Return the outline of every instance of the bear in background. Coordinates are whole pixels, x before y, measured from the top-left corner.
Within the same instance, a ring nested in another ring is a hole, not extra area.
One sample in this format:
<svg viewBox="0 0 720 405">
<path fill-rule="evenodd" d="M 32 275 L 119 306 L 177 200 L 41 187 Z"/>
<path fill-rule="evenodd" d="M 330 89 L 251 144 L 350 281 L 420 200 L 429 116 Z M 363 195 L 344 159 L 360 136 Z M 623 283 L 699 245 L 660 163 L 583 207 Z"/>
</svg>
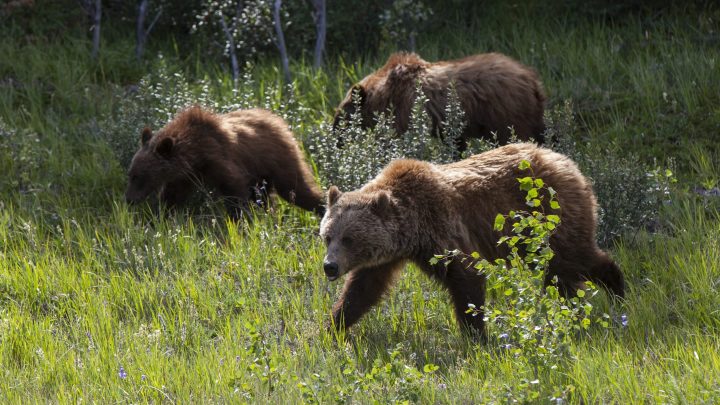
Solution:
<svg viewBox="0 0 720 405">
<path fill-rule="evenodd" d="M 624 297 L 624 278 L 618 266 L 596 243 L 597 205 L 590 183 L 580 172 L 575 163 L 565 156 L 533 144 L 526 143 L 509 145 L 450 164 L 437 165 L 415 160 L 399 160 L 390 164 L 373 180 L 359 190 L 342 193 L 334 186 L 329 189 L 327 210 L 321 222 L 320 233 L 327 247 L 323 270 L 330 281 L 347 274 L 343 291 L 333 308 L 333 322 L 338 329 L 350 327 L 381 299 L 408 261 L 413 262 L 425 273 L 438 281 L 449 290 L 458 323 L 485 336 L 483 314 L 466 314 L 469 303 L 481 309 L 485 302 L 485 276 L 477 272 L 469 261 L 453 260 L 448 264 L 431 265 L 430 260 L 434 255 L 457 249 L 466 254 L 477 252 L 488 261 L 507 256 L 507 247 L 496 244 L 501 234 L 493 229 L 494 219 L 498 213 L 527 209 L 524 192 L 520 191 L 517 178 L 526 176 L 517 167 L 522 160 L 529 160 L 535 176 L 556 190 L 562 222 L 550 239 L 550 245 L 555 254 L 545 275 L 546 286 L 557 275 L 559 290 L 566 296 L 571 296 L 589 280 L 620 297 Z"/>
<path fill-rule="evenodd" d="M 341 121 L 348 122 L 356 108 L 352 94 L 358 94 L 363 129 L 375 126 L 374 113 L 380 113 L 392 108 L 395 118 L 395 128 L 398 133 L 404 133 L 408 128 L 411 110 L 415 97 L 417 81 L 428 99 L 426 110 L 432 121 L 434 134 L 438 134 L 439 127 L 445 118 L 449 86 L 454 85 L 464 112 L 466 124 L 459 147 L 464 150 L 468 138 L 492 139 L 492 132 L 496 132 L 499 144 L 506 144 L 511 136 L 510 126 L 520 140 L 542 143 L 545 127 L 543 119 L 545 95 L 536 71 L 500 53 L 478 54 L 451 61 L 427 62 L 414 53 L 393 53 L 385 65 L 353 86 L 338 107 L 334 119 L 333 130 L 338 131 Z"/>
<path fill-rule="evenodd" d="M 129 181 L 125 195 L 127 203 L 138 203 L 152 194 L 159 192 L 161 202 L 171 207 L 184 203 L 198 185 L 202 184 L 217 191 L 224 200 L 227 209 L 232 219 L 238 219 L 253 195 L 253 187 L 266 184 L 269 191 L 274 191 L 282 198 L 299 207 L 321 215 L 325 212 L 323 192 L 317 184 L 298 144 L 285 121 L 280 117 L 268 111 L 259 109 L 240 110 L 221 115 L 217 115 L 196 106 L 179 113 L 171 122 L 154 134 L 148 127 L 142 131 L 140 148 L 133 157 L 129 171 Z"/>
</svg>

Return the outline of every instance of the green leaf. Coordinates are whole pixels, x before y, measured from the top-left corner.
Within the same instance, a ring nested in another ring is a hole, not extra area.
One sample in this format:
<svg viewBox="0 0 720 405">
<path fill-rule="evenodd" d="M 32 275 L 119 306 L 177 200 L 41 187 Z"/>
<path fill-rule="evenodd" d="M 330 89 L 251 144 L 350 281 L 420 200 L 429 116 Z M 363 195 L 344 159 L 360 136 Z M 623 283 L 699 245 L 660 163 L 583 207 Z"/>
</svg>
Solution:
<svg viewBox="0 0 720 405">
<path fill-rule="evenodd" d="M 538 192 L 537 188 L 530 188 L 532 189 L 528 190 L 527 196 L 530 198 L 535 198 L 538 196 Z"/>
<path fill-rule="evenodd" d="M 495 219 L 494 225 L 494 229 L 497 231 L 501 231 L 504 227 L 505 222 L 505 218 L 502 214 L 498 214 Z"/>
<path fill-rule="evenodd" d="M 530 177 L 525 177 L 523 178 L 519 178 L 517 179 L 520 184 L 520 189 L 524 191 L 529 191 L 532 187 L 533 189 L 533 179 Z"/>
<path fill-rule="evenodd" d="M 424 364 L 423 371 L 426 373 L 431 373 L 439 369 L 439 366 L 438 366 L 434 364 L 430 363 L 425 365 Z"/>
<path fill-rule="evenodd" d="M 518 166 L 520 170 L 525 170 L 531 167 L 531 165 L 529 161 L 523 159 Z"/>
<path fill-rule="evenodd" d="M 538 188 L 542 188 L 544 185 L 544 181 L 542 179 L 538 178 L 533 182 L 535 182 L 535 186 Z"/>
<path fill-rule="evenodd" d="M 585 290 L 580 289 L 578 290 L 577 291 L 577 296 L 581 298 L 585 296 Z"/>
<path fill-rule="evenodd" d="M 560 222 L 560 217 L 557 215 L 547 215 L 547 220 L 552 223 L 557 224 L 561 223 Z"/>
<path fill-rule="evenodd" d="M 559 209 L 560 207 L 559 203 L 555 200 L 551 200 L 550 203 L 551 210 L 552 209 Z"/>
</svg>

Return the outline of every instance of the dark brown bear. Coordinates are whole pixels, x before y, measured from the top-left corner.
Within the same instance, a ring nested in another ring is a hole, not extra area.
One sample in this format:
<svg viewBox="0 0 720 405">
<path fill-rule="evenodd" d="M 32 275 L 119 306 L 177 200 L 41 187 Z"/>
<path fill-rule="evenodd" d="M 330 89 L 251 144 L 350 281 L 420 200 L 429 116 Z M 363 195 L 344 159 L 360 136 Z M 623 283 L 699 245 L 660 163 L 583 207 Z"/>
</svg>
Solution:
<svg viewBox="0 0 720 405">
<path fill-rule="evenodd" d="M 270 191 L 274 191 L 282 198 L 304 209 L 316 212 L 321 216 L 324 212 L 324 197 L 313 176 L 296 141 L 284 120 L 271 112 L 259 109 L 241 110 L 222 115 L 217 115 L 197 107 L 192 107 L 180 113 L 169 123 L 155 134 L 148 128 L 143 129 L 141 136 L 141 147 L 134 156 L 129 171 L 129 182 L 125 195 L 128 203 L 136 203 L 159 191 L 161 201 L 171 207 L 185 202 L 197 185 L 202 184 L 216 190 L 224 199 L 230 215 L 237 220 L 253 194 L 252 188 L 265 183 Z"/>
<path fill-rule="evenodd" d="M 477 252 L 484 258 L 490 260 L 506 256 L 506 248 L 497 245 L 500 234 L 492 229 L 497 213 L 527 209 L 524 192 L 519 190 L 517 178 L 527 176 L 517 167 L 522 160 L 530 161 L 535 175 L 556 190 L 561 209 L 561 223 L 550 242 L 555 255 L 545 276 L 546 284 L 557 275 L 561 292 L 571 296 L 587 280 L 602 286 L 619 297 L 624 297 L 624 278 L 619 268 L 607 254 L 598 247 L 595 240 L 597 203 L 590 184 L 570 159 L 553 151 L 530 144 L 511 144 L 452 164 L 438 165 L 412 160 L 399 160 L 392 163 L 373 180 L 359 190 L 343 193 L 333 186 L 328 190 L 328 209 L 321 223 L 320 233 L 328 247 L 323 270 L 331 281 L 347 273 L 344 290 L 332 309 L 334 324 L 339 328 L 351 326 L 381 299 L 407 261 L 413 262 L 427 274 L 442 283 L 449 291 L 459 323 L 484 335 L 483 315 L 467 315 L 468 303 L 481 308 L 485 301 L 485 278 L 466 261 L 452 260 L 447 267 L 443 264 L 431 265 L 430 260 L 434 255 L 457 249 L 467 254 Z"/>
<path fill-rule="evenodd" d="M 449 85 L 454 84 L 465 115 L 466 126 L 461 141 L 464 146 L 466 138 L 480 138 L 491 139 L 492 132 L 496 132 L 499 143 L 504 144 L 508 142 L 511 126 L 520 140 L 535 140 L 541 144 L 545 127 L 543 119 L 545 97 L 542 85 L 535 71 L 504 55 L 497 53 L 479 54 L 456 60 L 433 62 L 427 62 L 414 53 L 394 53 L 383 67 L 363 79 L 352 87 L 338 107 L 333 126 L 336 130 L 342 118 L 347 122 L 355 111 L 353 92 L 359 96 L 363 128 L 374 126 L 374 113 L 384 112 L 392 107 L 395 117 L 395 129 L 401 133 L 408 129 L 411 109 L 415 98 L 416 82 L 420 82 L 422 90 L 429 100 L 425 107 L 432 121 L 435 134 L 438 130 L 438 126 L 444 121 Z"/>
</svg>

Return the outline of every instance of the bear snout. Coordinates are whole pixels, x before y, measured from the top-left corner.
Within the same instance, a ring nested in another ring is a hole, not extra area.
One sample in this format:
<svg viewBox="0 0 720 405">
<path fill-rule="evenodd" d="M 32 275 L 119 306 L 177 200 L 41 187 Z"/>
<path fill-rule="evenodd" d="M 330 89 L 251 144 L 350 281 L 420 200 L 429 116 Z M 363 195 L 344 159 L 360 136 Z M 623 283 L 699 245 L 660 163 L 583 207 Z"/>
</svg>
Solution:
<svg viewBox="0 0 720 405">
<path fill-rule="evenodd" d="M 142 201 L 142 198 L 139 197 L 137 192 L 134 192 L 126 191 L 125 196 L 125 200 L 127 204 L 131 205 L 135 205 Z"/>
<path fill-rule="evenodd" d="M 323 268 L 325 273 L 327 277 L 330 281 L 333 281 L 339 277 L 339 267 L 337 263 L 328 261 L 324 261 Z"/>
</svg>

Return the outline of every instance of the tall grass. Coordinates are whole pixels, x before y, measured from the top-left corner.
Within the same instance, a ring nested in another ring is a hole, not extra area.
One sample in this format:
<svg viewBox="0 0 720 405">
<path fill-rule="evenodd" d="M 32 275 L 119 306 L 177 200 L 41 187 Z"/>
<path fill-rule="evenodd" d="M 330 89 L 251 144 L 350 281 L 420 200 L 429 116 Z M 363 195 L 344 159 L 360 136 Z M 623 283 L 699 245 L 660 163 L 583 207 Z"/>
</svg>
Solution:
<svg viewBox="0 0 720 405">
<path fill-rule="evenodd" d="M 131 61 L 131 42 L 105 44 L 99 62 L 90 61 L 86 40 L 28 40 L 17 36 L 0 43 L 0 136 L 0 289 L 0 401 L 5 402 L 333 402 L 504 402 L 517 379 L 515 359 L 493 342 L 475 345 L 457 329 L 447 295 L 410 266 L 392 293 L 343 338 L 327 331 L 330 308 L 341 286 L 327 282 L 320 271 L 324 249 L 317 235 L 318 219 L 282 203 L 248 223 L 228 223 L 222 210 L 204 206 L 198 212 L 156 213 L 149 207 L 129 208 L 121 200 L 126 175 L 102 132 L 103 123 L 124 104 L 147 70 Z M 601 293 L 592 303 L 614 319 L 609 329 L 596 329 L 571 344 L 573 362 L 561 372 L 541 376 L 538 383 L 546 387 L 573 386 L 565 395 L 570 402 L 601 403 L 671 402 L 714 403 L 720 398 L 720 267 L 720 224 L 717 201 L 684 191 L 716 181 L 719 87 L 716 51 L 702 40 L 714 31 L 712 11 L 699 16 L 662 16 L 650 21 L 631 16 L 618 23 L 559 15 L 539 23 L 537 15 L 508 6 L 488 5 L 487 17 L 469 28 L 419 37 L 419 52 L 429 60 L 492 50 L 508 53 L 539 70 L 553 104 L 572 98 L 580 125 L 572 134 L 577 143 L 631 152 L 646 162 L 677 157 L 681 182 L 671 203 L 663 207 L 661 233 L 637 230 L 620 239 L 612 252 L 626 274 L 629 291 L 625 303 L 611 306 Z M 253 93 L 247 102 L 295 112 L 290 121 L 299 138 L 316 132 L 350 84 L 383 63 L 385 54 L 363 60 L 330 60 L 322 72 L 300 61 L 293 66 L 295 95 L 306 109 L 287 108 L 286 92 L 274 92 L 282 76 L 270 61 L 250 68 L 249 82 L 236 94 L 225 70 L 170 50 L 162 57 L 170 71 L 206 81 L 221 110 Z M 129 125 L 127 137 L 138 136 Z M 157 70 L 157 59 L 147 65 Z"/>
</svg>

